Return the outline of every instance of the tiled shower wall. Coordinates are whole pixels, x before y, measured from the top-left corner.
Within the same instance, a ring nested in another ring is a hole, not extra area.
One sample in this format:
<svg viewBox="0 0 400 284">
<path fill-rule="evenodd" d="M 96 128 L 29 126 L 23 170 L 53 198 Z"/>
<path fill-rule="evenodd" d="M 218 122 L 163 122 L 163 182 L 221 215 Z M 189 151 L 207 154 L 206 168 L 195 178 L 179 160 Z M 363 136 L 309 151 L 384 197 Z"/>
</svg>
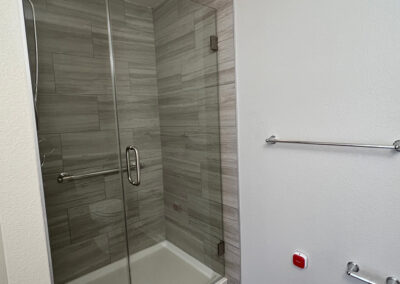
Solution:
<svg viewBox="0 0 400 284">
<path fill-rule="evenodd" d="M 210 36 L 216 36 L 216 10 L 187 0 L 167 0 L 154 11 L 159 101 L 163 162 L 166 228 L 166 238 L 170 241 L 224 276 L 224 256 L 218 257 L 217 250 L 218 244 L 223 238 L 220 145 L 217 52 L 210 50 Z"/>
<path fill-rule="evenodd" d="M 34 0 L 38 16 L 40 75 L 40 151 L 46 154 L 46 161 L 43 169 L 47 209 L 56 282 L 61 283 L 105 265 L 125 255 L 125 240 L 122 223 L 121 187 L 118 176 L 99 177 L 61 185 L 56 183 L 56 176 L 61 171 L 80 173 L 118 166 L 108 48 L 104 0 Z M 116 61 L 118 103 L 122 145 L 135 144 L 140 147 L 145 168 L 143 174 L 147 177 L 139 192 L 126 183 L 128 201 L 128 216 L 131 253 L 143 249 L 165 238 L 165 227 L 171 241 L 178 241 L 182 235 L 173 233 L 186 233 L 181 226 L 189 221 L 197 228 L 208 228 L 213 239 L 197 243 L 190 252 L 196 256 L 201 249 L 206 249 L 206 263 L 220 271 L 220 259 L 213 257 L 218 226 L 218 192 L 214 191 L 218 183 L 211 172 L 218 169 L 218 161 L 215 157 L 216 133 L 220 131 L 224 239 L 226 244 L 225 265 L 229 283 L 240 283 L 240 251 L 237 176 L 235 73 L 233 37 L 233 6 L 231 0 L 192 0 L 215 10 L 219 49 L 215 59 L 212 54 L 203 61 L 203 65 L 218 59 L 218 75 L 211 72 L 207 80 L 218 79 L 216 84 L 207 83 L 208 94 L 203 94 L 206 99 L 215 98 L 215 92 L 219 93 L 220 129 L 212 128 L 213 116 L 203 120 L 204 129 L 212 129 L 210 133 L 179 132 L 170 127 L 173 119 L 162 124 L 163 134 L 164 165 L 169 165 L 177 145 L 174 137 L 185 137 L 182 147 L 188 147 L 196 156 L 196 150 L 190 147 L 206 147 L 207 156 L 203 157 L 210 168 L 201 178 L 207 180 L 207 187 L 201 189 L 207 198 L 196 200 L 197 196 L 193 194 L 189 202 L 176 202 L 181 192 L 173 192 L 174 181 L 170 179 L 165 187 L 166 227 L 164 220 L 163 171 L 161 159 L 161 148 L 153 19 L 152 10 L 134 5 L 133 0 L 110 0 L 114 50 Z M 168 101 L 160 97 L 160 109 L 161 121 L 174 111 L 168 107 Z M 202 114 L 214 113 L 215 101 L 209 99 Z M 176 46 L 190 42 L 178 37 L 169 42 Z M 164 178 L 174 178 L 169 174 L 178 168 L 173 167 L 164 171 Z M 207 25 L 201 26 L 202 19 L 206 24 L 212 17 L 200 18 L 197 26 L 207 29 Z M 192 164 L 186 164 L 182 169 L 190 175 Z M 189 12 L 190 5 L 182 5 L 180 13 Z M 157 60 L 169 57 L 168 51 L 163 55 L 161 50 Z M 184 218 L 194 213 L 195 218 L 190 220 Z M 204 204 L 208 198 L 215 203 Z M 170 35 L 179 36 L 179 31 Z M 201 34 L 205 40 L 208 34 Z M 190 214 L 180 214 L 179 210 Z M 190 236 L 184 235 L 181 241 Z M 191 117 L 187 121 L 190 126 Z"/>
<path fill-rule="evenodd" d="M 211 98 L 219 97 L 219 124 L 222 178 L 222 196 L 224 239 L 226 248 L 225 257 L 225 273 L 229 283 L 240 283 L 240 251 L 239 206 L 237 170 L 237 141 L 234 43 L 233 0 L 168 0 L 154 12 L 156 36 L 158 77 L 162 141 L 164 168 L 164 181 L 168 181 L 168 187 L 165 182 L 166 235 L 169 240 L 179 242 L 181 247 L 196 256 L 205 247 L 209 249 L 206 258 L 213 254 L 213 242 L 202 242 L 202 235 L 196 233 L 198 224 L 191 208 L 191 196 L 205 196 L 202 189 L 192 185 L 203 169 L 199 163 L 184 164 L 179 157 L 184 157 L 187 161 L 202 146 L 198 136 L 191 129 L 212 129 L 212 123 L 205 124 L 201 119 L 214 111 L 215 103 Z M 208 47 L 208 38 L 214 31 L 212 27 L 215 23 L 217 28 L 216 33 L 219 38 L 219 48 L 218 53 L 211 54 Z M 208 216 L 218 216 L 219 198 L 211 198 L 211 202 L 207 203 L 207 207 L 194 208 L 202 212 L 208 211 Z M 179 166 L 186 176 L 185 183 L 179 183 L 174 177 Z M 179 127 L 167 121 L 175 119 L 177 111 L 186 117 L 180 117 L 184 123 Z M 209 147 L 217 141 L 209 139 L 217 137 L 215 132 L 208 135 Z M 208 98 L 205 108 L 201 108 L 203 102 L 195 100 L 202 97 Z M 211 257 L 214 261 L 207 264 L 218 270 L 218 263 Z M 185 138 L 185 143 L 181 144 L 176 143 L 178 135 L 181 139 Z M 205 150 L 212 155 L 215 148 L 210 147 Z M 212 220 L 201 219 L 204 223 L 213 225 Z M 210 118 L 209 122 L 218 120 L 215 116 Z M 185 54 L 185 58 L 179 58 L 178 53 Z M 206 94 L 202 93 L 202 87 L 206 89 Z M 218 236 L 213 229 L 213 237 Z M 216 77 L 214 71 L 218 71 Z"/>
<path fill-rule="evenodd" d="M 222 185 L 224 238 L 226 250 L 225 253 L 225 274 L 228 279 L 228 284 L 235 284 L 240 283 L 241 277 L 240 239 L 239 216 L 238 171 L 237 146 L 236 108 L 235 67 L 234 26 L 233 7 L 233 0 L 191 0 L 194 2 L 213 8 L 217 10 L 217 32 L 219 39 L 218 64 L 218 72 L 219 78 L 218 82 L 220 113 L 220 137 L 221 141 Z"/>
<path fill-rule="evenodd" d="M 83 180 L 58 184 L 55 177 L 62 171 L 77 174 L 118 167 L 118 154 L 110 69 L 105 6 L 105 0 L 34 0 L 38 24 L 39 49 L 39 132 L 41 156 L 46 155 L 43 168 L 44 186 L 55 279 L 55 283 L 62 283 L 110 263 L 126 255 L 122 199 L 122 189 L 118 175 L 101 176 Z M 110 5 L 116 63 L 118 103 L 122 150 L 127 145 L 134 144 L 141 149 L 142 162 L 146 165 L 142 172 L 146 177 L 139 189 L 125 182 L 127 201 L 128 229 L 130 252 L 134 253 L 165 239 L 161 150 L 157 90 L 153 20 L 151 9 L 136 6 L 128 0 L 111 0 Z"/>
</svg>

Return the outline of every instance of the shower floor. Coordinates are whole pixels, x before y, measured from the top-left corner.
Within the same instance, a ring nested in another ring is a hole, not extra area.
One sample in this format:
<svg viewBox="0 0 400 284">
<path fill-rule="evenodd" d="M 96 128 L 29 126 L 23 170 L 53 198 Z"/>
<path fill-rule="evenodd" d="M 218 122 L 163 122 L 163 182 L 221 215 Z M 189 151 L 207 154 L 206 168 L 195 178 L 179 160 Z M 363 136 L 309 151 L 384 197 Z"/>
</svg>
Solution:
<svg viewBox="0 0 400 284">
<path fill-rule="evenodd" d="M 168 241 L 165 241 L 139 252 L 131 256 L 131 269 L 134 284 L 215 284 L 226 284 L 227 280 Z M 126 260 L 123 259 L 67 283 L 70 284 L 124 284 L 128 283 L 126 267 Z"/>
</svg>

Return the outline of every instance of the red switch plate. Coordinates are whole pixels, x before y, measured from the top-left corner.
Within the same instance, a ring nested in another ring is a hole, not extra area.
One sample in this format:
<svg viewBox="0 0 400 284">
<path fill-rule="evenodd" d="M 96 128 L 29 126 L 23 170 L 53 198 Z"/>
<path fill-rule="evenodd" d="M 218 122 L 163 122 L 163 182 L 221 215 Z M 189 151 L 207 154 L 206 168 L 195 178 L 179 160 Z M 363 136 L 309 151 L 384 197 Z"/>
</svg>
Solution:
<svg viewBox="0 0 400 284">
<path fill-rule="evenodd" d="M 296 251 L 293 255 L 293 264 L 298 267 L 302 269 L 305 269 L 307 266 L 307 256 L 304 254 L 300 252 Z"/>
</svg>

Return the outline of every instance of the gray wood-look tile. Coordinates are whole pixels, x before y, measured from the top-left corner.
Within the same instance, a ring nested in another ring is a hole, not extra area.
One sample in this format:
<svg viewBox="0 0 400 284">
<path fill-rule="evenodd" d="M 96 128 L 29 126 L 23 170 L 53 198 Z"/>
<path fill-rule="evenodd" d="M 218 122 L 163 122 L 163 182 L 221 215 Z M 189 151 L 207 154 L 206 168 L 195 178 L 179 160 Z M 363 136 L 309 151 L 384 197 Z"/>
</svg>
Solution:
<svg viewBox="0 0 400 284">
<path fill-rule="evenodd" d="M 157 103 L 158 94 L 157 85 L 157 81 L 156 68 L 155 64 L 151 66 L 139 66 L 133 63 L 129 63 L 129 81 L 130 87 L 133 91 L 135 95 L 146 95 L 153 98 Z"/>
<path fill-rule="evenodd" d="M 109 244 L 109 251 L 111 263 L 117 261 L 121 259 L 126 259 L 126 264 L 128 267 L 127 260 L 128 253 L 126 243 L 127 245 L 127 241 L 125 229 L 121 227 L 112 231 L 110 231 L 107 235 L 108 240 Z"/>
<path fill-rule="evenodd" d="M 82 242 L 66 246 L 52 251 L 52 257 L 54 276 L 54 280 L 56 284 L 61 284 L 78 277 L 83 274 L 90 272 L 110 263 L 110 258 L 108 244 L 108 240 L 105 234 L 98 237 Z"/>
<path fill-rule="evenodd" d="M 139 221 L 133 222 L 129 222 L 128 225 L 129 247 L 129 251 L 131 254 L 142 250 L 158 243 L 165 240 L 165 220 L 164 215 L 158 215 L 149 217 L 145 218 L 141 218 Z"/>
<path fill-rule="evenodd" d="M 40 145 L 42 153 L 48 152 L 55 148 L 43 169 L 46 200 L 53 257 L 55 261 L 55 277 L 57 283 L 63 283 L 68 279 L 73 279 L 127 255 L 124 228 L 122 224 L 122 184 L 118 174 L 58 184 L 56 180 L 57 174 L 63 171 L 77 174 L 118 167 L 118 147 L 116 137 L 115 109 L 112 91 L 105 4 L 104 0 L 71 1 L 55 0 L 35 0 L 40 7 L 38 12 L 40 55 L 40 132 L 50 143 Z M 117 102 L 119 116 L 121 151 L 123 155 L 125 146 L 133 144 L 139 147 L 146 167 L 143 171 L 144 178 L 140 190 L 132 187 L 124 173 L 122 182 L 126 190 L 126 202 L 129 232 L 130 254 L 165 240 L 163 188 L 156 68 L 155 43 L 152 10 L 136 5 L 130 1 L 111 0 L 110 4 L 115 59 Z"/>
<path fill-rule="evenodd" d="M 188 228 L 166 216 L 166 236 L 167 240 L 171 242 L 180 248 L 188 253 L 193 257 L 204 263 L 205 257 L 203 248 L 204 244 L 203 240 L 199 238 L 196 235 L 192 234 Z"/>
<path fill-rule="evenodd" d="M 164 197 L 165 213 L 166 217 L 178 223 L 183 224 L 186 226 L 190 225 L 189 224 L 189 217 L 187 205 L 187 200 L 185 196 L 179 196 L 168 192 L 164 192 Z"/>
<path fill-rule="evenodd" d="M 159 126 L 157 103 L 157 97 L 145 95 L 138 95 L 136 96 L 133 95 L 129 96 L 120 96 L 117 98 L 118 106 L 119 124 L 121 129 L 131 129 L 136 127 L 146 127 L 153 128 Z M 110 129 L 115 128 L 114 111 L 113 99 L 108 97 L 99 97 L 99 112 L 101 129 Z"/>
<path fill-rule="evenodd" d="M 222 222 L 225 228 L 226 253 L 225 257 L 226 275 L 231 283 L 240 283 L 240 250 L 237 178 L 235 72 L 233 30 L 233 6 L 231 0 L 194 0 L 200 4 L 185 0 L 168 0 L 153 10 L 137 5 L 133 0 L 110 0 L 116 75 L 117 103 L 122 153 L 126 145 L 134 144 L 139 147 L 145 167 L 142 173 L 143 181 L 140 189 L 131 186 L 124 173 L 122 183 L 118 174 L 61 184 L 55 180 L 59 172 L 83 173 L 102 169 L 118 167 L 118 147 L 115 135 L 116 129 L 112 91 L 105 4 L 104 0 L 34 0 L 38 11 L 40 76 L 39 89 L 40 135 L 50 143 L 40 145 L 42 153 L 51 152 L 43 169 L 46 203 L 56 283 L 64 283 L 116 260 L 127 257 L 125 233 L 121 217 L 122 184 L 125 186 L 130 254 L 136 252 L 162 241 L 166 238 L 221 274 L 224 268 L 223 259 L 216 255 L 216 245 L 222 237 Z M 209 51 L 209 35 L 219 35 L 219 54 Z M 225 211 L 222 217 L 222 203 Z"/>
<path fill-rule="evenodd" d="M 97 58 L 106 58 L 110 56 L 109 46 L 108 41 L 108 34 L 107 25 L 103 24 L 98 25 L 94 24 L 92 26 L 92 33 L 91 37 L 93 48 L 93 56 Z"/>
<path fill-rule="evenodd" d="M 159 126 L 155 127 L 138 127 L 133 129 L 133 139 L 134 143 L 140 150 L 141 155 L 141 159 L 145 162 L 149 161 L 150 162 L 149 166 L 153 165 L 158 166 L 157 170 L 162 170 L 162 164 L 158 162 L 162 157 L 161 147 L 160 130 Z"/>
<path fill-rule="evenodd" d="M 220 117 L 220 122 L 221 128 L 229 127 L 236 128 L 236 89 L 234 84 L 223 85 L 219 86 L 219 95 Z M 236 148 L 235 151 L 236 153 Z"/>
<path fill-rule="evenodd" d="M 186 1 L 172 0 L 165 2 L 154 11 L 156 43 L 163 43 L 157 46 L 157 53 L 161 54 L 157 58 L 160 113 L 164 168 L 164 184 L 166 196 L 167 238 L 178 230 L 182 235 L 188 228 L 184 225 L 188 222 L 187 201 L 192 194 L 196 196 L 195 164 L 188 163 L 191 156 L 195 157 L 200 146 L 193 142 L 200 137 L 188 134 L 187 130 L 200 124 L 204 127 L 212 127 L 214 122 L 220 123 L 220 137 L 221 159 L 224 214 L 225 239 L 227 243 L 226 264 L 226 274 L 229 283 L 240 283 L 240 249 L 237 168 L 236 119 L 235 63 L 234 58 L 233 23 L 233 4 L 231 0 L 195 0 L 194 2 L 216 9 L 216 16 L 208 9 L 199 10 L 193 19 L 195 35 L 195 46 L 196 52 L 172 46 L 164 47 L 169 42 L 185 39 L 184 36 L 192 32 L 191 17 L 187 16 L 184 12 L 196 10 L 194 6 L 181 4 Z M 186 96 L 182 96 L 184 90 L 218 85 L 217 92 L 218 102 L 205 104 L 196 120 L 193 114 L 201 109 L 191 93 L 192 101 Z M 213 53 L 207 53 L 208 38 L 211 32 L 217 33 L 219 38 L 219 49 L 217 59 Z M 181 134 L 184 142 L 180 141 L 180 136 L 172 133 L 176 122 L 181 128 Z M 175 164 L 186 160 L 185 168 L 174 171 Z M 219 118 L 213 117 L 217 106 L 219 110 Z M 217 201 L 219 197 L 218 192 L 214 191 L 216 195 L 212 200 Z M 210 172 L 201 182 L 209 181 Z M 184 63 L 180 63 L 180 56 L 186 56 Z M 201 169 L 210 167 L 212 159 Z M 213 81 L 215 73 L 218 74 L 217 81 Z M 212 25 L 216 21 L 217 32 Z M 173 209 L 178 205 L 181 211 Z M 172 20 L 179 17 L 179 21 Z M 186 48 L 191 47 L 187 43 Z M 211 188 L 217 187 L 217 183 Z M 181 118 L 185 120 L 182 124 Z M 182 26 L 185 21 L 186 25 Z"/>
<path fill-rule="evenodd" d="M 47 3 L 46 8 L 46 15 L 42 18 L 49 19 L 54 19 L 55 22 L 61 24 L 65 26 L 79 26 L 83 23 L 92 24 L 106 24 L 107 19 L 105 2 L 101 0 L 87 0 L 83 1 L 77 0 L 70 0 L 66 1 L 62 0 L 46 0 Z"/>
<path fill-rule="evenodd" d="M 122 185 L 123 184 L 126 189 L 129 184 L 128 180 L 124 178 L 121 183 L 121 178 L 119 174 L 111 174 L 113 175 L 108 175 L 104 176 L 105 190 L 106 198 L 109 199 L 122 199 L 123 197 L 123 193 L 121 189 Z"/>
<path fill-rule="evenodd" d="M 47 53 L 42 51 L 43 50 L 39 50 L 39 55 L 38 53 L 39 61 L 39 75 L 40 73 L 39 79 L 38 90 L 39 94 L 43 95 L 44 94 L 55 94 L 55 87 L 54 70 L 53 57 L 51 53 Z"/>
<path fill-rule="evenodd" d="M 171 42 L 176 41 L 184 35 L 192 34 L 195 29 L 194 19 L 193 15 L 189 14 L 190 15 L 185 15 L 178 20 L 168 25 L 163 26 L 157 24 L 155 33 L 156 37 L 155 36 L 155 41 L 157 48 L 160 48 Z"/>
<path fill-rule="evenodd" d="M 163 3 L 166 0 L 127 0 L 127 2 L 131 2 L 136 4 L 139 5 L 147 7 L 155 8 Z"/>
<path fill-rule="evenodd" d="M 39 143 L 40 157 L 42 165 L 42 174 L 46 175 L 47 174 L 55 173 L 59 173 L 63 166 L 62 156 L 61 137 L 59 134 L 47 134 L 45 135 L 39 135 L 38 139 Z"/>
<path fill-rule="evenodd" d="M 219 241 L 223 239 L 222 197 L 221 186 L 221 165 L 219 119 L 218 56 L 209 49 L 209 37 L 216 34 L 216 10 L 188 1 L 168 0 L 154 11 L 159 101 L 165 197 L 166 238 L 216 271 L 224 274 L 223 258 L 218 257 L 216 249 Z"/>
<path fill-rule="evenodd" d="M 176 20 L 180 18 L 179 15 L 178 4 L 178 0 L 171 0 L 169 1 L 164 1 L 160 6 L 153 10 L 153 14 L 154 22 L 156 23 L 155 28 L 156 33 L 157 31 L 160 27 L 164 27 L 173 24 Z M 157 39 L 157 34 L 156 37 Z"/>
<path fill-rule="evenodd" d="M 112 169 L 118 167 L 118 160 L 117 162 L 118 155 L 117 148 L 118 146 L 116 137 L 114 131 L 97 131 L 93 132 L 87 132 L 65 133 L 61 135 L 62 139 L 64 168 L 65 171 L 73 173 L 83 172 L 82 169 L 86 172 L 90 172 L 103 169 Z"/>
<path fill-rule="evenodd" d="M 56 92 L 59 94 L 66 94 L 75 96 L 82 95 L 101 95 L 110 96 L 112 95 L 111 82 L 111 76 L 109 59 L 103 58 L 97 58 L 82 56 L 78 56 L 59 54 L 53 54 L 56 88 Z"/>
<path fill-rule="evenodd" d="M 221 151 L 222 163 L 223 203 L 232 207 L 238 209 L 239 204 L 238 193 L 238 181 L 237 174 L 238 170 L 237 165 L 237 150 L 236 127 L 226 127 L 221 129 Z"/>
<path fill-rule="evenodd" d="M 240 249 L 236 247 L 231 245 L 228 243 L 225 247 L 225 274 L 228 279 L 228 283 L 231 284 L 237 284 L 241 283 L 241 256 Z"/>
<path fill-rule="evenodd" d="M 232 219 L 231 220 L 228 216 L 224 216 L 224 221 L 223 219 L 224 225 L 224 230 L 225 242 L 235 247 L 239 247 L 240 245 L 240 237 L 239 239 L 240 234 L 240 230 L 238 220 Z M 234 210 L 238 210 L 236 209 L 231 209 Z"/>
<path fill-rule="evenodd" d="M 53 216 L 57 216 L 61 210 L 64 212 L 70 208 L 82 205 L 86 205 L 100 201 L 105 199 L 104 184 L 103 177 L 97 177 L 68 183 L 58 184 L 57 179 L 58 173 L 53 175 L 47 175 L 43 176 L 44 187 L 45 189 L 46 210 L 49 219 Z"/>
<path fill-rule="evenodd" d="M 198 93 L 204 93 L 204 89 L 198 89 L 196 90 L 181 90 L 160 96 L 159 101 L 161 130 L 164 127 L 183 127 L 198 126 L 199 112 Z"/>
<path fill-rule="evenodd" d="M 60 133 L 64 133 L 76 131 L 78 132 L 83 131 L 93 131 L 99 129 L 99 120 L 98 105 L 96 97 L 86 96 L 62 95 L 41 95 L 38 100 L 38 109 L 40 114 L 39 121 L 39 134 Z"/>
<path fill-rule="evenodd" d="M 214 227 L 213 229 L 221 238 L 222 228 L 222 212 L 221 203 L 213 202 L 205 198 L 194 195 L 190 195 L 187 200 L 188 204 L 188 213 L 191 219 L 195 219 L 199 221 L 199 223 L 204 224 L 210 227 Z M 202 234 L 209 234 L 208 230 L 204 230 Z"/>
<path fill-rule="evenodd" d="M 91 25 L 86 21 L 65 15 L 65 10 L 59 10 L 57 14 L 52 13 L 46 9 L 39 8 L 37 12 L 38 19 L 37 23 L 38 41 L 38 51 L 49 53 L 60 53 L 86 56 L 90 56 L 93 54 L 93 50 L 91 38 Z"/>
<path fill-rule="evenodd" d="M 50 243 L 52 249 L 62 248 L 71 244 L 70 232 L 68 220 L 68 210 L 60 210 L 48 216 L 48 224 Z"/>
<path fill-rule="evenodd" d="M 76 207 L 69 208 L 68 210 L 71 238 L 72 243 L 74 243 L 90 239 L 99 235 L 107 233 L 119 228 L 123 227 L 124 221 L 123 204 L 121 199 L 106 199 L 98 202 Z"/>
</svg>

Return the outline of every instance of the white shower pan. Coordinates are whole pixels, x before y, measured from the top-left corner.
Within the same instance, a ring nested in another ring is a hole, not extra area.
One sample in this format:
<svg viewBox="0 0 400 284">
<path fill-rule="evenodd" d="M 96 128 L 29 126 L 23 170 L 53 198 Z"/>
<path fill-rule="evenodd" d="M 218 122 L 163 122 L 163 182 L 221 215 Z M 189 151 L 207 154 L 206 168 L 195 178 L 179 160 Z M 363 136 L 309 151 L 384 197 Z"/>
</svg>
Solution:
<svg viewBox="0 0 400 284">
<path fill-rule="evenodd" d="M 168 241 L 164 241 L 158 244 L 130 256 L 133 282 L 136 284 L 226 284 L 227 280 L 197 260 Z M 126 263 L 126 259 L 122 259 L 67 283 L 68 284 L 121 284 L 130 283 L 127 278 Z"/>
</svg>

